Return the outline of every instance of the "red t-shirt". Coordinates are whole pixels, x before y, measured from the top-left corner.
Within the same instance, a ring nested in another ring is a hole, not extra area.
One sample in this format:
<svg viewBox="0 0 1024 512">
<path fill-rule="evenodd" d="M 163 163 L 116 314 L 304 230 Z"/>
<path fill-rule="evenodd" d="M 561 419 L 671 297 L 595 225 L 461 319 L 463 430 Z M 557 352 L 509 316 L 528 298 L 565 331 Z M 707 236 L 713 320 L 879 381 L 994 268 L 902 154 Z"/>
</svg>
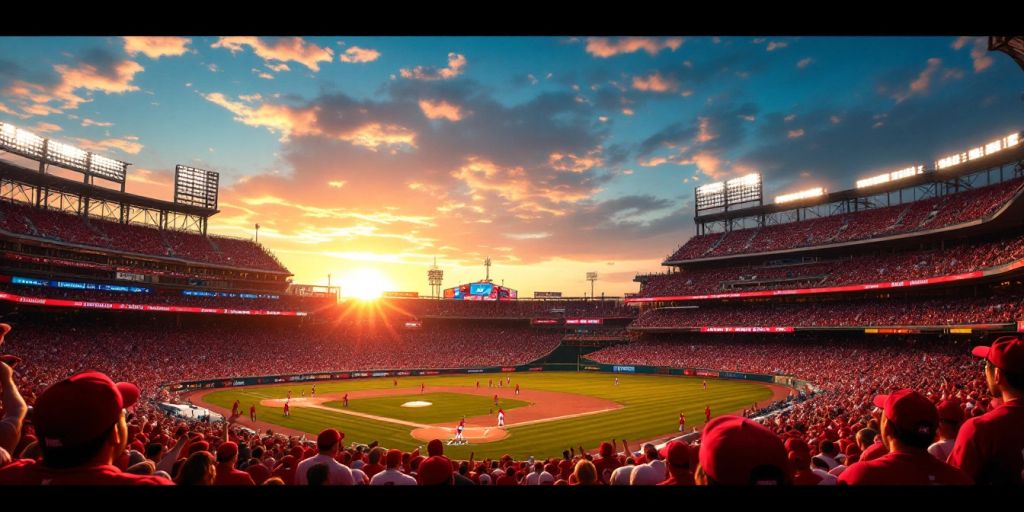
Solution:
<svg viewBox="0 0 1024 512">
<path fill-rule="evenodd" d="M 892 452 L 875 460 L 857 462 L 847 468 L 838 478 L 838 484 L 845 485 L 970 485 L 973 481 L 964 472 L 937 459 L 926 451 L 917 452 L 903 451 Z"/>
<path fill-rule="evenodd" d="M 384 471 L 385 468 L 386 467 L 378 463 L 379 464 L 370 464 L 364 465 L 361 469 L 367 476 L 367 477 L 371 478 L 379 472 Z"/>
<path fill-rule="evenodd" d="M 815 486 L 820 484 L 822 477 L 809 470 L 802 470 L 794 473 L 793 480 L 794 485 L 803 486 Z"/>
<path fill-rule="evenodd" d="M 602 458 L 594 462 L 595 467 L 597 471 L 599 479 L 604 483 L 607 484 L 611 472 L 621 466 L 616 456 L 606 458 Z M 608 477 L 604 476 L 606 469 L 609 473 Z"/>
<path fill-rule="evenodd" d="M 221 463 L 216 466 L 216 474 L 214 484 L 219 486 L 226 485 L 236 486 L 255 485 L 254 481 L 249 473 L 238 470 L 229 464 Z"/>
<path fill-rule="evenodd" d="M 559 477 L 562 479 L 567 480 L 572 473 L 574 465 L 570 460 L 563 459 L 558 462 L 559 472 Z"/>
<path fill-rule="evenodd" d="M 870 461 L 882 457 L 888 453 L 888 448 L 879 440 L 874 443 L 866 449 L 864 451 L 858 461 Z"/>
<path fill-rule="evenodd" d="M 149 475 L 137 475 L 125 473 L 113 465 L 105 465 L 73 468 L 69 469 L 49 469 L 32 459 L 20 459 L 0 469 L 0 485 L 174 485 L 171 481 L 161 477 Z"/>
<path fill-rule="evenodd" d="M 1024 466 L 1024 403 L 1018 399 L 1007 403 L 985 414 L 967 420 L 960 429 L 953 449 L 947 461 L 953 466 L 961 469 L 979 484 L 1021 485 Z"/>
</svg>

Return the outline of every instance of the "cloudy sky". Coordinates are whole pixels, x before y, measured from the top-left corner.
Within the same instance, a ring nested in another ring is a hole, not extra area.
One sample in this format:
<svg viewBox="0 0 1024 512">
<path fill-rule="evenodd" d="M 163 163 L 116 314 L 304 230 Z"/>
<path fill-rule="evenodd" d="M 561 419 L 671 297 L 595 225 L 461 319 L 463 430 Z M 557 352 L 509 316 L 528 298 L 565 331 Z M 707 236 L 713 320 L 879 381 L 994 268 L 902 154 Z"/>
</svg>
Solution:
<svg viewBox="0 0 1024 512">
<path fill-rule="evenodd" d="M 294 272 L 298 283 L 337 284 L 368 268 L 386 275 L 395 289 L 427 293 L 426 272 L 435 256 L 445 272 L 445 287 L 483 278 L 483 257 L 493 259 L 492 277 L 530 297 L 533 291 L 559 291 L 576 297 L 590 291 L 584 273 L 598 271 L 597 292 L 612 295 L 638 291 L 633 274 L 661 270 L 660 261 L 693 234 L 693 187 L 753 171 L 764 174 L 766 196 L 820 185 L 832 190 L 851 188 L 855 179 L 920 163 L 1024 129 L 1024 73 L 1007 55 L 987 52 L 985 38 L 953 37 L 849 38 L 786 37 L 478 38 L 458 37 L 374 38 L 341 36 L 298 38 L 231 37 L 139 38 L 0 38 L 0 120 L 131 163 L 127 191 L 171 200 L 174 165 L 182 163 L 221 172 L 220 213 L 210 221 L 213 234 L 252 237 L 255 222 L 261 225 L 259 238 Z"/>
</svg>

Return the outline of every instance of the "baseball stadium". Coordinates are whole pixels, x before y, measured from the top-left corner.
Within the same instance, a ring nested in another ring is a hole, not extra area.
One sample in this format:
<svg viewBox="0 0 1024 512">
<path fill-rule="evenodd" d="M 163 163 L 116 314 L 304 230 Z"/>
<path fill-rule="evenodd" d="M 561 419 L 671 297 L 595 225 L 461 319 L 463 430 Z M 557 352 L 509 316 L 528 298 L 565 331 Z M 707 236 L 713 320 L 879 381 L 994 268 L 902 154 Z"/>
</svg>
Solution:
<svg viewBox="0 0 1024 512">
<path fill-rule="evenodd" d="M 652 107 L 659 93 L 685 100 L 704 83 L 662 69 L 614 86 L 579 87 L 535 69 L 515 87 L 572 89 L 513 102 L 468 77 L 486 47 L 448 53 L 447 68 L 392 64 L 387 99 L 360 99 L 359 85 L 300 104 L 263 93 L 226 93 L 230 74 L 276 86 L 341 65 L 373 71 L 401 47 L 399 40 L 320 42 L 310 38 L 125 38 L 68 43 L 37 40 L 39 55 L 81 51 L 81 61 L 53 65 L 58 82 L 39 81 L 24 63 L 0 68 L 0 430 L 0 485 L 758 485 L 1022 485 L 1024 463 L 1024 117 L 1021 103 L 998 103 L 1024 79 L 1024 37 L 993 37 L 906 41 L 946 51 L 906 77 L 906 87 L 870 87 L 893 105 L 886 113 L 789 114 L 745 107 L 690 116 Z M 601 66 L 672 55 L 695 75 L 703 65 L 699 45 L 747 44 L 774 58 L 806 41 L 635 37 L 562 41 L 557 52 L 575 51 Z M 257 134 L 175 157 L 191 134 L 148 128 L 146 115 L 100 120 L 112 101 L 203 103 L 195 109 Z M 203 76 L 184 78 L 186 93 L 162 96 L 156 69 L 202 56 Z M 246 138 L 276 147 L 296 172 L 240 170 L 261 154 Z M 617 183 L 668 165 L 689 169 L 668 183 L 639 181 L 639 192 L 612 197 Z M 633 144 L 610 124 L 641 121 L 644 109 L 670 127 Z M 742 159 L 727 152 L 733 124 L 769 141 Z M 957 120 L 962 111 L 924 112 L 940 101 L 977 106 L 979 122 Z M 845 160 L 873 162 L 818 179 L 806 169 Z M 787 63 L 786 73 L 814 73 L 819 56 Z M 847 123 L 862 122 L 863 149 L 848 148 Z M 575 119 L 604 103 L 621 119 Z M 573 140 L 592 130 L 606 138 L 583 152 Z M 544 148 L 534 163 L 515 164 L 516 152 L 535 146 Z M 442 155 L 469 140 L 480 145 L 462 160 Z M 317 181 L 301 182 L 320 159 L 331 161 Z M 652 195 L 669 186 L 680 205 Z M 905 135 L 893 142 L 872 134 L 881 130 Z M 430 215 L 420 212 L 414 195 L 428 198 Z M 493 140 L 483 122 L 505 126 Z M 405 119 L 403 107 L 417 112 L 419 125 Z"/>
</svg>

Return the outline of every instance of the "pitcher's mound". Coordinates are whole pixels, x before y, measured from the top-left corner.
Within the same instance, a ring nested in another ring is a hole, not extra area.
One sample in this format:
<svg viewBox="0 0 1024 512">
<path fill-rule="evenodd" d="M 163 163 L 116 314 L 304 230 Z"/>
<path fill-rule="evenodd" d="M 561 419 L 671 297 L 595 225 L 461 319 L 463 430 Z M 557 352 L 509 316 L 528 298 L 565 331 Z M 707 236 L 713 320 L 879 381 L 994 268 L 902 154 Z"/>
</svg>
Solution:
<svg viewBox="0 0 1024 512">
<path fill-rule="evenodd" d="M 463 437 L 471 444 L 478 443 L 484 443 L 500 441 L 508 436 L 508 432 L 504 428 L 496 427 L 466 427 L 463 433 Z M 431 427 L 418 428 L 411 431 L 411 435 L 415 438 L 422 441 L 428 442 L 434 439 L 447 440 L 455 437 L 455 428 L 431 426 Z"/>
<path fill-rule="evenodd" d="M 416 408 L 431 406 L 433 403 L 426 401 L 412 401 L 401 404 L 401 407 Z"/>
</svg>

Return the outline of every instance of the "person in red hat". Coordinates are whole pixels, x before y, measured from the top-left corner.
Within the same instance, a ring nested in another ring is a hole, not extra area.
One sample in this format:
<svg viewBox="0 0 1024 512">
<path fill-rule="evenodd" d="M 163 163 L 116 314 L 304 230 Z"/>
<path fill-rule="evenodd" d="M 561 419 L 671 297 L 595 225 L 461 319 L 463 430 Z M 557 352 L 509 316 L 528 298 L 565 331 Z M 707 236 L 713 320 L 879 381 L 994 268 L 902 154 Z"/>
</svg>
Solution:
<svg viewBox="0 0 1024 512">
<path fill-rule="evenodd" d="M 238 446 L 235 442 L 228 441 L 223 443 L 217 448 L 216 455 L 217 460 L 216 477 L 214 481 L 214 485 L 236 485 L 241 486 L 256 485 L 249 473 L 242 471 L 236 469 L 239 451 Z"/>
<path fill-rule="evenodd" d="M 124 411 L 139 399 L 139 390 L 135 385 L 123 382 L 115 384 L 110 378 L 100 372 L 83 372 L 50 386 L 38 398 L 35 403 L 33 422 L 42 454 L 42 461 L 23 459 L 12 462 L 0 469 L 0 485 L 171 485 L 170 481 L 158 476 L 126 474 L 112 464 L 124 451 L 128 442 L 128 432 Z"/>
<path fill-rule="evenodd" d="M 938 430 L 939 440 L 929 446 L 928 451 L 937 459 L 945 462 L 952 451 L 959 430 L 965 418 L 963 411 L 958 400 L 953 399 L 951 400 L 944 400 L 937 405 L 937 409 L 939 414 L 939 426 Z"/>
<path fill-rule="evenodd" d="M 254 404 L 251 404 L 250 411 L 250 421 L 255 422 L 256 420 L 256 412 L 257 412 Z"/>
<path fill-rule="evenodd" d="M 668 474 L 668 478 L 657 485 L 666 486 L 691 486 L 695 484 L 693 475 L 690 471 L 690 460 L 689 447 L 686 442 L 678 441 L 672 441 L 667 443 L 664 449 L 664 457 Z"/>
<path fill-rule="evenodd" d="M 290 407 L 288 402 L 287 400 L 284 404 L 283 409 L 283 415 L 286 417 L 290 417 Z"/>
<path fill-rule="evenodd" d="M 935 405 L 924 396 L 910 389 L 904 389 L 889 395 L 877 395 L 873 404 L 883 410 L 880 427 L 882 442 L 890 448 L 888 454 L 873 460 L 859 462 L 845 469 L 837 481 L 841 485 L 969 485 L 972 481 L 965 473 L 934 458 L 927 449 L 934 439 L 938 428 L 939 416 Z"/>
<path fill-rule="evenodd" d="M 678 431 L 682 433 L 685 429 L 685 416 L 683 412 L 681 412 L 679 418 L 679 426 Z"/>
<path fill-rule="evenodd" d="M 608 484 L 611 473 L 621 465 L 615 453 L 615 449 L 614 444 L 606 442 L 602 442 L 599 448 L 599 454 L 602 457 L 593 463 L 597 471 L 598 476 L 602 483 Z"/>
<path fill-rule="evenodd" d="M 792 483 L 792 470 L 783 442 L 779 437 L 766 428 L 746 418 L 726 415 L 714 419 L 705 426 L 698 457 L 699 463 L 695 476 L 695 484 L 700 485 L 788 485 Z"/>
<path fill-rule="evenodd" d="M 996 340 L 991 347 L 975 347 L 971 354 L 985 359 L 985 378 L 992 395 L 1002 400 L 1002 405 L 983 414 L 964 421 L 947 462 L 969 474 L 977 484 L 1020 485 L 1024 479 L 1024 406 L 1020 398 L 1024 395 L 1024 340 L 1013 337 L 1004 337 Z"/>
<path fill-rule="evenodd" d="M 709 405 L 707 405 L 705 409 L 706 423 L 711 421 L 711 411 Z"/>
<path fill-rule="evenodd" d="M 334 429 L 325 429 L 318 435 L 317 442 L 318 454 L 301 461 L 296 466 L 294 485 L 308 485 L 307 473 L 310 468 L 317 464 L 324 463 L 328 468 L 328 485 L 354 485 L 355 483 L 351 470 L 346 466 L 338 462 L 336 458 L 339 452 L 339 446 L 344 435 Z"/>
</svg>

